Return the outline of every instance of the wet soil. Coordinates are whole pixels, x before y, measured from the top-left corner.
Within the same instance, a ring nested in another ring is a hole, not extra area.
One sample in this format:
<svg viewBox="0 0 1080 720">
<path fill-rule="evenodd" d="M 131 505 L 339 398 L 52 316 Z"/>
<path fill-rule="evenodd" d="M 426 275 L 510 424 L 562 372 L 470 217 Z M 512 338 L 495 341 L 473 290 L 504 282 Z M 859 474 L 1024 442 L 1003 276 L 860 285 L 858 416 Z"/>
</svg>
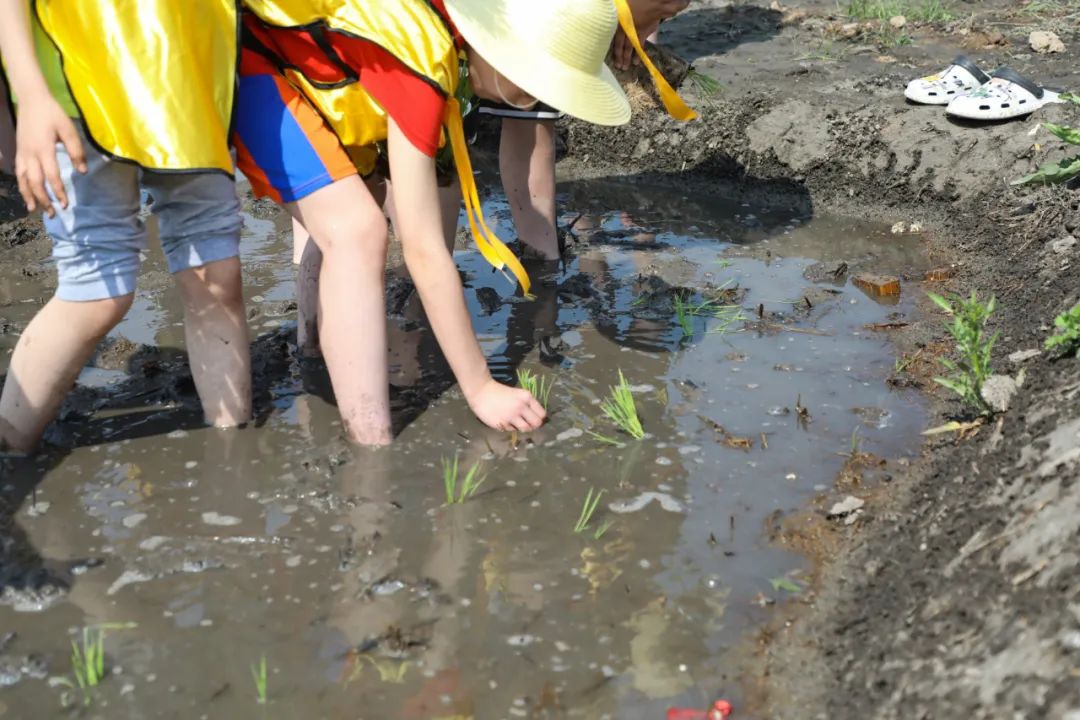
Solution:
<svg viewBox="0 0 1080 720">
<path fill-rule="evenodd" d="M 1067 151 L 1045 134 L 1031 135 L 1041 120 L 1069 123 L 1072 110 L 1049 107 L 1038 116 L 984 127 L 952 122 L 938 109 L 907 105 L 901 88 L 912 78 L 942 69 L 958 50 L 988 69 L 1004 63 L 1041 82 L 1075 85 L 1076 11 L 1068 3 L 1003 1 L 953 4 L 958 21 L 909 23 L 901 45 L 868 31 L 849 36 L 834 2 L 699 2 L 665 27 L 665 40 L 699 70 L 722 83 L 722 91 L 687 91 L 703 118 L 688 127 L 650 113 L 647 92 L 634 92 L 640 111 L 630 128 L 606 131 L 566 122 L 566 225 L 583 212 L 589 221 L 576 233 L 596 241 L 546 284 L 556 286 L 557 319 L 516 321 L 504 287 L 472 266 L 476 316 L 504 378 L 511 368 L 567 364 L 572 383 L 556 386 L 554 439 L 513 449 L 508 438 L 485 439 L 461 408 L 402 286 L 390 294 L 405 342 L 395 364 L 401 455 L 355 456 L 337 438 L 323 376 L 291 360 L 288 305 L 290 272 L 279 240 L 288 229 L 263 207 L 252 207 L 255 281 L 264 302 L 252 302 L 262 395 L 258 426 L 230 440 L 199 429 L 166 278 L 151 274 L 138 321 L 123 332 L 130 344 L 106 351 L 49 436 L 60 447 L 30 467 L 4 468 L 4 604 L 50 609 L 18 616 L 2 609 L 5 626 L 27 629 L 3 647 L 2 677 L 27 678 L 0 697 L 10 717 L 37 717 L 61 692 L 34 678 L 68 672 L 66 632 L 94 621 L 146 623 L 110 634 L 108 654 L 124 671 L 101 690 L 110 709 L 161 707 L 163 717 L 256 716 L 248 666 L 265 652 L 270 666 L 273 717 L 407 707 L 414 716 L 659 718 L 668 700 L 701 706 L 720 694 L 736 697 L 739 718 L 1076 718 L 1080 712 L 1080 366 L 1044 355 L 1013 361 L 1011 353 L 1041 348 L 1054 316 L 1078 302 L 1076 248 L 1069 240 L 1079 216 L 1072 191 L 1012 189 L 1007 182 Z M 973 290 L 1000 298 L 995 327 L 1003 333 L 994 360 L 999 373 L 1027 372 L 1011 407 L 999 420 L 964 436 L 935 436 L 909 461 L 918 427 L 969 417 L 955 401 L 933 391 L 940 320 L 917 306 L 922 290 Z M 0 348 L 7 352 L 50 283 L 47 253 L 34 221 L 0 225 Z M 848 283 L 861 261 L 889 263 L 853 241 L 881 233 L 881 226 L 840 223 L 833 232 L 822 216 L 920 224 L 921 263 L 906 272 L 900 307 L 877 307 Z M 590 436 L 559 436 L 597 415 L 592 403 L 622 366 L 634 376 L 650 432 L 649 459 L 612 449 L 598 473 Z M 747 334 L 708 333 L 720 320 L 703 321 L 688 343 L 671 317 L 673 291 L 699 302 L 737 271 L 747 291 L 772 302 L 761 321 L 810 329 L 838 321 L 831 337 L 754 328 L 753 297 L 737 299 L 752 315 Z M 862 339 L 852 346 L 871 354 L 836 375 L 796 381 L 815 422 L 796 432 L 798 413 L 786 391 L 773 404 L 762 400 L 801 360 L 771 362 L 781 343 L 811 355 L 815 344 Z M 465 462 L 482 457 L 494 470 L 478 496 L 460 507 L 440 508 L 438 458 L 460 451 Z M 591 486 L 609 490 L 604 503 L 652 501 L 627 517 L 606 506 L 597 520 L 616 519 L 601 540 L 567 538 L 583 496 Z M 854 391 L 848 372 L 860 371 L 880 398 L 829 409 L 828 394 Z M 728 446 L 767 422 L 783 426 L 785 442 L 747 451 Z M 1028 49 L 1032 29 L 1056 30 L 1068 52 L 1045 57 Z M 688 512 L 684 517 L 620 479 L 621 467 Z M 793 252 L 799 233 L 784 235 L 792 218 L 807 221 L 817 250 Z M 712 278 L 694 238 L 726 246 Z M 543 478 L 541 487 L 505 486 L 518 462 Z M 930 391 L 930 418 L 895 387 Z M 850 494 L 866 503 L 855 513 L 826 518 Z M 761 480 L 748 463 L 788 459 Z M 193 673 L 190 661 L 220 656 L 214 672 Z M 500 667 L 445 660 L 460 654 L 499 660 Z M 867 456 L 852 452 L 851 430 L 867 435 Z M 875 417 L 907 418 L 902 427 L 874 430 Z M 734 556 L 725 555 L 731 516 L 736 515 Z M 615 198 L 588 205 L 617 179 Z M 668 254 L 643 283 L 634 274 Z M 715 343 L 755 342 L 719 355 Z M 812 309 L 786 303 L 809 291 Z M 793 292 L 761 295 L 771 282 Z"/>
</svg>

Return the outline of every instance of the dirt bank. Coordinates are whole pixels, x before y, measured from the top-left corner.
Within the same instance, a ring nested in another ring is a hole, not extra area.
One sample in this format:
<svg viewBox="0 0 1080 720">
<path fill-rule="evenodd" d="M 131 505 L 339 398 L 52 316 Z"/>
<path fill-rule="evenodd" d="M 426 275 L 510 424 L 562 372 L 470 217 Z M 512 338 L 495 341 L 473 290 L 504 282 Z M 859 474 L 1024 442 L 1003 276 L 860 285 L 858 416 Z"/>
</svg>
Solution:
<svg viewBox="0 0 1080 720">
<path fill-rule="evenodd" d="M 1080 718 L 1080 482 L 1079 364 L 1042 355 L 1016 363 L 1008 359 L 1013 352 L 1040 349 L 1055 316 L 1080 300 L 1074 231 L 1080 219 L 1076 194 L 1065 190 L 1014 190 L 1007 183 L 1067 151 L 1045 132 L 1032 136 L 1040 121 L 1075 122 L 1078 113 L 1059 105 L 1020 121 L 986 126 L 951 122 L 940 109 L 909 106 L 901 95 L 907 80 L 943 68 L 957 51 L 966 51 L 988 69 L 1006 63 L 1046 84 L 1076 87 L 1075 21 L 1063 3 L 958 3 L 964 21 L 907 28 L 911 44 L 889 47 L 872 38 L 845 39 L 832 3 L 794 3 L 780 11 L 755 3 L 703 5 L 671 23 L 665 39 L 725 87 L 712 97 L 695 96 L 703 120 L 683 126 L 642 113 L 629 128 L 609 131 L 574 125 L 568 130 L 573 172 L 650 172 L 683 184 L 686 178 L 775 197 L 808 197 L 814 208 L 923 224 L 929 253 L 942 266 L 956 269 L 944 288 L 997 296 L 1000 308 L 993 326 L 1003 334 L 994 356 L 998 372 L 1027 376 L 1008 413 L 970 437 L 944 436 L 927 442 L 923 462 L 894 478 L 860 522 L 836 531 L 844 551 L 822 568 L 818 589 L 776 622 L 755 653 L 763 716 L 778 718 Z M 1029 30 L 1057 29 L 1069 47 L 1064 55 L 1036 55 L 1026 47 Z M 899 340 L 920 348 L 940 331 L 934 325 L 903 330 Z M 939 420 L 964 419 L 962 407 L 938 393 Z"/>
</svg>

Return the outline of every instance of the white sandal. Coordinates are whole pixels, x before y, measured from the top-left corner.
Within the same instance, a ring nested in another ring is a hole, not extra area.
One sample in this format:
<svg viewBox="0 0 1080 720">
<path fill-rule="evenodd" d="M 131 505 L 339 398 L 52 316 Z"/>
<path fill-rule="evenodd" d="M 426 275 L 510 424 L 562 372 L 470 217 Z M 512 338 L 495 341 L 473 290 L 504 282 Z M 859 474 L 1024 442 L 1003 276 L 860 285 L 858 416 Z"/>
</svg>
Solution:
<svg viewBox="0 0 1080 720">
<path fill-rule="evenodd" d="M 991 77 L 984 72 L 973 62 L 965 56 L 961 55 L 955 58 L 950 66 L 938 74 L 914 80 L 909 83 L 905 92 L 905 97 L 915 103 L 929 105 L 947 105 L 952 101 L 969 93 L 990 81 Z"/>
<path fill-rule="evenodd" d="M 968 95 L 952 100 L 947 109 L 947 113 L 955 117 L 973 120 L 1004 120 L 1027 115 L 1051 103 L 1061 103 L 1060 91 L 1044 88 L 1028 80 L 1009 68 L 1001 68 L 993 73 L 990 81 Z"/>
</svg>

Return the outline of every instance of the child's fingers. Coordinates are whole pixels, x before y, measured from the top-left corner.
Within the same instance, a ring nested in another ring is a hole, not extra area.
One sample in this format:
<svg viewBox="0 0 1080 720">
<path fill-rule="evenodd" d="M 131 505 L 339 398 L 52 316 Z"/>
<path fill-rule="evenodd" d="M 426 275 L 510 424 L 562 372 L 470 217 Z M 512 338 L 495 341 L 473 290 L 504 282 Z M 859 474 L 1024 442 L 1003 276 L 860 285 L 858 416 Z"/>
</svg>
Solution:
<svg viewBox="0 0 1080 720">
<path fill-rule="evenodd" d="M 626 70 L 628 67 L 630 44 L 625 34 L 620 30 L 615 34 L 613 53 L 613 61 L 617 69 Z"/>
<path fill-rule="evenodd" d="M 65 189 L 56 160 L 55 154 L 47 154 L 43 162 L 44 174 L 45 178 L 52 190 L 53 194 L 60 206 L 65 210 L 68 206 L 68 200 Z"/>
<path fill-rule="evenodd" d="M 58 133 L 61 141 L 65 147 L 73 165 L 78 172 L 83 173 L 87 173 L 87 166 L 85 152 L 83 144 L 77 132 L 73 123 L 69 122 L 60 126 Z"/>
<path fill-rule="evenodd" d="M 40 163 L 35 157 L 27 165 L 26 179 L 36 205 L 50 218 L 54 216 L 55 212 L 45 187 L 45 177 Z"/>
<path fill-rule="evenodd" d="M 540 404 L 535 398 L 531 398 L 522 415 L 531 422 L 534 427 L 539 427 L 543 424 L 546 417 L 546 412 Z"/>
<path fill-rule="evenodd" d="M 29 212 L 34 212 L 36 209 L 36 203 L 29 184 L 27 173 L 21 162 L 17 160 L 16 167 L 16 177 L 19 192 Z"/>
</svg>

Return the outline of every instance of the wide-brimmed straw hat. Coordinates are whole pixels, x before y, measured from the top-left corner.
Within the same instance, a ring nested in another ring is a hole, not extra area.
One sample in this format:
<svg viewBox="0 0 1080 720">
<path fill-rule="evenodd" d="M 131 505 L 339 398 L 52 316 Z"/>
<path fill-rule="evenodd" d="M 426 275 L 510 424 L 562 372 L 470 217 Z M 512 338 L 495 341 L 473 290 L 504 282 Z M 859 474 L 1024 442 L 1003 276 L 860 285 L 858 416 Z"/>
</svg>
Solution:
<svg viewBox="0 0 1080 720">
<path fill-rule="evenodd" d="M 613 0 L 444 0 L 450 17 L 468 44 L 499 72 L 527 93 L 542 102 L 577 118 L 600 125 L 621 125 L 629 121 L 631 114 L 629 102 L 619 83 L 604 62 L 617 26 L 616 8 Z"/>
</svg>

